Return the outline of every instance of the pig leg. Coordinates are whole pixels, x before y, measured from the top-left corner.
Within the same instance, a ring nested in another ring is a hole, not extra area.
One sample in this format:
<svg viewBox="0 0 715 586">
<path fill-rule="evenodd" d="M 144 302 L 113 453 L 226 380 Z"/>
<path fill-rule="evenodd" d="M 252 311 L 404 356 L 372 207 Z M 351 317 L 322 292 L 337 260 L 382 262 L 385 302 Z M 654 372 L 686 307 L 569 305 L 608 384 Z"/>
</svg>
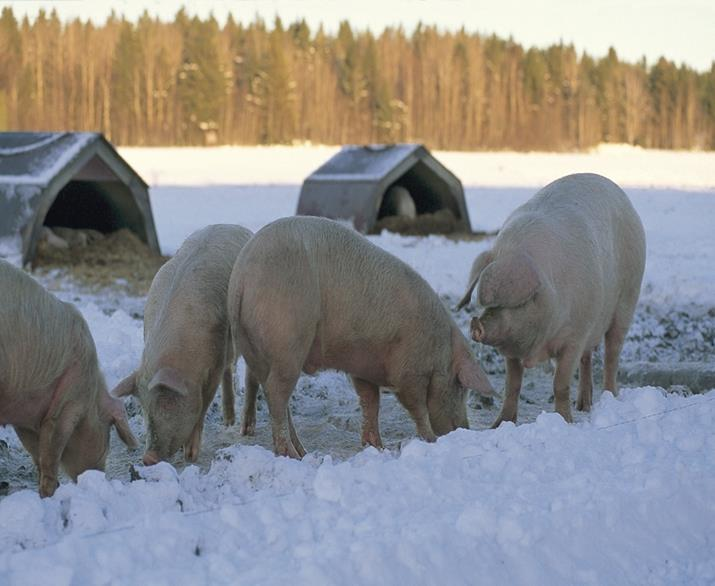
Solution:
<svg viewBox="0 0 715 586">
<path fill-rule="evenodd" d="M 500 414 L 491 427 L 496 428 L 504 421 L 509 421 L 516 423 L 518 411 L 518 403 L 523 377 L 523 372 L 524 368 L 520 359 L 514 358 L 507 358 L 506 364 L 505 396 Z"/>
<path fill-rule="evenodd" d="M 230 365 L 223 371 L 222 386 L 222 407 L 224 424 L 227 426 L 232 426 L 235 422 L 235 399 L 233 381 L 233 369 Z"/>
<path fill-rule="evenodd" d="M 216 389 L 215 385 L 209 384 L 204 390 L 203 397 L 204 397 L 202 410 L 199 418 L 190 436 L 188 441 L 184 446 L 184 457 L 187 462 L 196 462 L 200 452 L 203 429 L 205 421 L 205 417 L 209 407 L 213 399 L 213 394 L 209 389 Z"/>
<path fill-rule="evenodd" d="M 247 366 L 245 376 L 245 392 L 243 409 L 240 430 L 240 434 L 244 436 L 248 435 L 251 436 L 255 435 L 256 417 L 256 399 L 259 385 L 258 381 L 253 375 L 250 369 Z"/>
<path fill-rule="evenodd" d="M 604 379 L 604 389 L 610 390 L 614 395 L 618 395 L 617 377 L 619 361 L 619 357 L 624 341 L 626 329 L 621 327 L 615 319 L 605 336 Z"/>
<path fill-rule="evenodd" d="M 270 414 L 274 447 L 274 451 L 276 455 L 288 456 L 297 459 L 301 458 L 299 451 L 291 440 L 290 425 L 290 416 L 288 412 L 288 402 L 299 375 L 289 376 L 283 375 L 274 370 L 269 375 L 264 385 L 264 391 Z"/>
<path fill-rule="evenodd" d="M 418 436 L 428 442 L 433 442 L 437 439 L 429 420 L 429 415 L 427 405 L 427 385 L 416 380 L 410 385 L 397 389 L 396 395 L 398 399 L 412 417 L 416 425 Z"/>
<path fill-rule="evenodd" d="M 592 374 L 592 353 L 590 349 L 582 355 L 580 360 L 579 377 L 579 387 L 576 408 L 581 411 L 590 411 L 592 404 L 592 391 L 593 387 Z"/>
<path fill-rule="evenodd" d="M 554 402 L 555 411 L 561 415 L 567 423 L 572 423 L 572 419 L 570 401 L 570 383 L 575 371 L 576 363 L 579 354 L 570 348 L 565 350 L 557 360 L 556 370 L 554 376 L 553 382 Z"/>
<path fill-rule="evenodd" d="M 379 417 L 380 391 L 378 386 L 366 380 L 354 377 L 351 377 L 354 386 L 359 397 L 363 417 L 361 442 L 363 446 L 368 445 L 381 449 L 383 446 L 379 431 Z"/>
<path fill-rule="evenodd" d="M 61 456 L 72 433 L 76 422 L 80 419 L 81 415 L 66 408 L 60 413 L 52 414 L 44 420 L 40 427 L 39 438 L 39 491 L 41 497 L 48 497 L 53 495 L 58 485 L 58 475 Z"/>
<path fill-rule="evenodd" d="M 200 415 L 188 440 L 183 447 L 184 453 L 184 457 L 187 462 L 196 462 L 200 452 L 203 430 L 206 414 L 214 398 L 218 383 L 218 374 L 215 370 L 214 373 L 210 376 L 209 381 L 202 389 L 202 407 Z M 224 369 L 222 376 L 222 392 L 224 421 L 226 417 L 226 398 L 228 393 L 233 400 L 233 389 L 231 367 Z M 230 408 L 233 412 L 233 401 L 231 400 Z"/>
<path fill-rule="evenodd" d="M 289 406 L 287 409 L 287 417 L 290 436 L 292 442 L 301 459 L 306 454 L 306 450 L 304 448 L 297 435 L 297 433 L 294 427 L 290 410 Z"/>
<path fill-rule="evenodd" d="M 206 410 L 204 409 L 200 418 L 193 430 L 188 442 L 184 447 L 184 457 L 187 462 L 196 462 L 200 451 L 204 422 Z"/>
<path fill-rule="evenodd" d="M 24 428 L 14 427 L 15 431 L 23 446 L 30 454 L 36 467 L 39 471 L 39 438 L 36 432 Z"/>
</svg>

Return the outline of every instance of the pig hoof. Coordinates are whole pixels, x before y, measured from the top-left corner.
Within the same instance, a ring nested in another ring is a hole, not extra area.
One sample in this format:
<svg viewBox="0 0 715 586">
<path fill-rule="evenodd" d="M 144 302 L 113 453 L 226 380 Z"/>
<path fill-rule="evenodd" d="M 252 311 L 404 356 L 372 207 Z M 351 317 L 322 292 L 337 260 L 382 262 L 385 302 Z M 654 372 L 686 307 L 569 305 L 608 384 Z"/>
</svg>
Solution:
<svg viewBox="0 0 715 586">
<path fill-rule="evenodd" d="M 576 406 L 577 410 L 586 412 L 590 412 L 592 406 L 590 402 L 582 401 L 578 400 Z"/>
<path fill-rule="evenodd" d="M 500 415 L 491 426 L 491 429 L 495 429 L 499 427 L 503 422 L 510 422 L 516 424 L 517 419 L 516 415 L 512 416 L 506 416 Z"/>
<path fill-rule="evenodd" d="M 302 459 L 302 456 L 291 443 L 286 442 L 276 446 L 274 452 L 278 456 L 282 456 L 287 457 L 298 460 Z"/>
<path fill-rule="evenodd" d="M 573 423 L 573 419 L 571 414 L 570 409 L 568 410 L 557 410 L 556 412 L 560 414 L 567 423 Z"/>
<path fill-rule="evenodd" d="M 362 445 L 365 446 L 369 445 L 378 449 L 383 449 L 383 445 L 380 437 L 378 433 L 372 431 L 363 434 L 362 439 Z"/>
<path fill-rule="evenodd" d="M 250 423 L 242 422 L 240 428 L 240 435 L 245 436 L 255 436 L 255 423 Z"/>
<path fill-rule="evenodd" d="M 54 494 L 56 490 L 59 485 L 57 479 L 50 477 L 43 477 L 40 479 L 39 492 L 42 498 L 50 497 Z"/>
<path fill-rule="evenodd" d="M 151 451 L 147 451 L 143 456 L 142 461 L 145 466 L 151 466 L 157 464 L 160 460 L 160 459 L 157 453 Z"/>
<path fill-rule="evenodd" d="M 304 449 L 302 445 L 298 445 L 296 449 L 296 453 L 298 454 L 298 459 L 302 459 L 306 454 L 307 453 L 305 449 Z"/>
<path fill-rule="evenodd" d="M 199 454 L 199 450 L 198 446 L 190 446 L 184 446 L 184 457 L 187 462 L 196 462 Z"/>
</svg>

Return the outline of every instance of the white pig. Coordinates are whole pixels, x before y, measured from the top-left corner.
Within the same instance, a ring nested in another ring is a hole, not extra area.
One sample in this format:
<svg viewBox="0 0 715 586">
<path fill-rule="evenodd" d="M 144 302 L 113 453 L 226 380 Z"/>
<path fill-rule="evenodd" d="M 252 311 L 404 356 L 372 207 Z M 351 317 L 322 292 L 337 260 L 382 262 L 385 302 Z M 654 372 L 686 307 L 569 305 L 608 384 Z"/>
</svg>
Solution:
<svg viewBox="0 0 715 586">
<path fill-rule="evenodd" d="M 183 445 L 186 460 L 195 461 L 199 454 L 205 415 L 221 380 L 224 422 L 228 425 L 234 424 L 233 366 L 236 360 L 227 319 L 226 298 L 229 279 L 237 254 L 253 234 L 242 226 L 221 224 L 205 227 L 189 236 L 174 256 L 156 274 L 147 297 L 144 319 L 144 350 L 139 368 L 120 383 L 113 392 L 114 396 L 136 395 L 141 403 L 147 426 L 146 448 L 143 461 L 147 466 L 169 458 Z M 248 370 L 246 376 L 247 387 L 255 384 Z"/>
<path fill-rule="evenodd" d="M 381 214 L 383 216 L 398 216 L 413 219 L 417 217 L 415 202 L 409 191 L 405 188 L 398 185 L 394 185 L 388 189 L 383 199 Z"/>
<path fill-rule="evenodd" d="M 350 374 L 363 408 L 362 442 L 381 447 L 378 420 L 380 386 L 392 388 L 417 425 L 417 433 L 428 442 L 459 427 L 468 427 L 465 400 L 468 387 L 486 395 L 494 394 L 488 379 L 471 354 L 468 343 L 435 292 L 413 269 L 350 229 L 324 218 L 296 217 L 278 220 L 261 229 L 241 251 L 230 279 L 228 302 L 229 318 L 237 347 L 265 391 L 271 419 L 275 453 L 300 458 L 305 452 L 291 423 L 288 401 L 301 372 L 312 373 L 320 369 L 337 369 Z"/>
<path fill-rule="evenodd" d="M 609 179 L 595 174 L 575 174 L 558 179 L 545 187 L 508 217 L 491 249 L 479 255 L 473 265 L 468 289 L 457 309 L 467 304 L 477 283 L 477 302 L 485 311 L 471 322 L 472 339 L 497 348 L 506 358 L 506 395 L 495 428 L 503 421 L 516 421 L 523 370 L 549 358 L 557 362 L 553 383 L 555 411 L 571 422 L 569 388 L 576 366 L 580 364 L 577 409 L 589 411 L 592 403 L 591 354 L 605 336 L 604 388 L 618 393 L 616 379 L 620 352 L 638 300 L 645 264 L 645 235 L 640 219 L 625 193 Z"/>
<path fill-rule="evenodd" d="M 30 453 L 39 471 L 39 491 L 41 496 L 51 496 L 56 490 L 60 463 L 73 480 L 86 469 L 103 470 L 109 446 L 110 427 L 114 424 L 121 439 L 132 448 L 137 443 L 128 425 L 122 402 L 108 395 L 105 381 L 99 369 L 95 345 L 85 320 L 74 307 L 55 298 L 27 274 L 0 259 L 0 425 L 12 425 L 23 445 Z"/>
</svg>

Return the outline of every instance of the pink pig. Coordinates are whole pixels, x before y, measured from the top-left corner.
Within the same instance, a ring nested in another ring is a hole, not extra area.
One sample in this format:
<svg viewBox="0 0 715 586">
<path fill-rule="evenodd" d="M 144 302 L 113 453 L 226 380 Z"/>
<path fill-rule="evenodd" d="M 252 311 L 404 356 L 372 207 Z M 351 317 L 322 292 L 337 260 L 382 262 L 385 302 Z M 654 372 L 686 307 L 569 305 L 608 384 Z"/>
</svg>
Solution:
<svg viewBox="0 0 715 586">
<path fill-rule="evenodd" d="M 321 369 L 337 369 L 350 374 L 363 410 L 363 443 L 382 446 L 378 423 L 380 387 L 390 387 L 415 421 L 419 436 L 430 442 L 458 427 L 468 427 L 465 400 L 468 387 L 489 396 L 494 393 L 484 372 L 472 356 L 468 343 L 435 292 L 414 270 L 354 231 L 330 220 L 311 217 L 295 217 L 278 220 L 261 229 L 245 246 L 236 260 L 229 286 L 228 313 L 238 351 L 264 389 L 271 419 L 275 453 L 300 458 L 305 452 L 292 425 L 288 401 L 301 372 L 312 373 Z"/>
<path fill-rule="evenodd" d="M 41 496 L 51 496 L 56 490 L 60 463 L 73 480 L 86 469 L 103 470 L 109 447 L 110 426 L 115 426 L 120 438 L 131 448 L 137 444 L 128 425 L 122 402 L 110 396 L 98 364 L 95 345 L 85 320 L 72 305 L 59 301 L 28 275 L 0 259 L 0 425 L 12 425 L 25 448 L 29 451 L 39 471 L 39 491 Z"/>
<path fill-rule="evenodd" d="M 638 300 L 645 263 L 645 235 L 640 219 L 625 193 L 609 179 L 593 174 L 575 174 L 561 178 L 546 186 L 509 216 L 490 249 L 478 256 L 473 265 L 468 289 L 457 309 L 469 303 L 473 289 L 477 286 L 477 302 L 485 311 L 471 322 L 472 339 L 497 348 L 506 359 L 506 395 L 495 428 L 503 421 L 516 421 L 523 370 L 549 358 L 557 361 L 553 384 L 555 409 L 567 421 L 572 421 L 568 389 L 576 367 L 580 363 L 578 410 L 590 410 L 592 399 L 591 353 L 605 337 L 604 387 L 616 393 L 619 355 Z"/>
<path fill-rule="evenodd" d="M 146 423 L 146 446 L 143 463 L 150 465 L 169 458 L 183 446 L 186 461 L 195 461 L 199 456 L 205 416 L 221 380 L 223 414 L 226 425 L 234 424 L 233 366 L 236 360 L 227 318 L 226 297 L 229 279 L 238 253 L 251 236 L 251 231 L 238 225 L 219 224 L 205 227 L 190 235 L 172 258 L 156 274 L 147 297 L 144 319 L 145 347 L 139 367 L 121 382 L 113 392 L 114 396 L 135 395 L 141 404 Z M 247 370 L 246 387 L 256 384 Z"/>
</svg>

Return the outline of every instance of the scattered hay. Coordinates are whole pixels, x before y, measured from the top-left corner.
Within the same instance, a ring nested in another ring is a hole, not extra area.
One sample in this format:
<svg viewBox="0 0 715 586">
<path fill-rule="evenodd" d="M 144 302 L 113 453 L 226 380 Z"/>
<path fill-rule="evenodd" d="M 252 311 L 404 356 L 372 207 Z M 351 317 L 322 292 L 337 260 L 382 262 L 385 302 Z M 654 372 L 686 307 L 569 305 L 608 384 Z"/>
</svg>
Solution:
<svg viewBox="0 0 715 586">
<path fill-rule="evenodd" d="M 380 218 L 375 225 L 373 233 L 378 234 L 385 230 L 403 235 L 419 236 L 434 235 L 443 235 L 454 240 L 481 240 L 489 236 L 492 236 L 496 233 L 478 232 L 468 232 L 460 231 L 457 219 L 453 212 L 448 209 L 441 209 L 436 212 L 420 214 L 413 218 L 406 216 L 388 216 Z"/>
<path fill-rule="evenodd" d="M 377 222 L 374 229 L 375 233 L 379 233 L 384 230 L 405 235 L 452 234 L 458 229 L 457 219 L 452 211 L 448 209 L 441 209 L 436 212 L 420 214 L 413 218 L 406 216 L 399 216 L 393 215 L 380 218 Z"/>
<path fill-rule="evenodd" d="M 134 295 L 146 295 L 157 270 L 169 259 L 155 253 L 131 231 L 125 228 L 98 238 L 92 238 L 90 242 L 83 244 L 80 238 L 76 241 L 67 240 L 69 245 L 63 248 L 48 243 L 46 239 L 39 241 L 35 258 L 33 262 L 33 269 L 57 270 L 79 284 L 94 290 L 106 288 L 118 289 Z"/>
</svg>

